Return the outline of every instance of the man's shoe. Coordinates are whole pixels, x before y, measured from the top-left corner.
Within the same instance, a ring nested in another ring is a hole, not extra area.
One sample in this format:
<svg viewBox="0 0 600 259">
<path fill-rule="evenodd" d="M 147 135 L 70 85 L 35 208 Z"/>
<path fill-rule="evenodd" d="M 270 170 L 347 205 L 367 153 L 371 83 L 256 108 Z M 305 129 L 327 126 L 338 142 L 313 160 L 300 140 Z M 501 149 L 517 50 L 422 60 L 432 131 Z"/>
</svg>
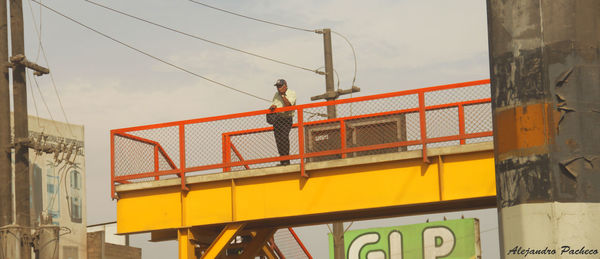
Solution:
<svg viewBox="0 0 600 259">
<path fill-rule="evenodd" d="M 290 165 L 290 161 L 281 161 L 280 164 L 281 166 Z"/>
</svg>

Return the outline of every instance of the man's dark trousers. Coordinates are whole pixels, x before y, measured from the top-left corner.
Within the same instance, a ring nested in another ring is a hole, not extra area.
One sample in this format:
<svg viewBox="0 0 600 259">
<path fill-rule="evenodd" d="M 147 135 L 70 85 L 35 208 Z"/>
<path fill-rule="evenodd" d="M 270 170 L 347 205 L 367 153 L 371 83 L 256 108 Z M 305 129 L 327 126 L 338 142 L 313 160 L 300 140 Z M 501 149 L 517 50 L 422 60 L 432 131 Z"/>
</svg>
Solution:
<svg viewBox="0 0 600 259">
<path fill-rule="evenodd" d="M 289 155 L 289 133 L 291 129 L 293 121 L 292 117 L 284 117 L 282 116 L 277 119 L 273 125 L 274 127 L 274 133 L 278 151 L 280 156 L 285 156 Z M 290 165 L 290 160 L 284 160 L 280 162 L 283 165 Z"/>
</svg>

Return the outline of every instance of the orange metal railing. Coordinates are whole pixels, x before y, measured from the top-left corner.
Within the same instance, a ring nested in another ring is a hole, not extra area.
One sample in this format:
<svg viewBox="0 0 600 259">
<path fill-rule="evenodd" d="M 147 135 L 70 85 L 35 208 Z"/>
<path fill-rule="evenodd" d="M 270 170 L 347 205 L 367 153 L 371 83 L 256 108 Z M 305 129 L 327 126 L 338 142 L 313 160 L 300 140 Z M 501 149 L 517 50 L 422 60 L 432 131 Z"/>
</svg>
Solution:
<svg viewBox="0 0 600 259">
<path fill-rule="evenodd" d="M 404 91 L 279 108 L 274 112 L 294 111 L 294 122 L 290 137 L 290 156 L 277 155 L 273 134 L 273 127 L 265 122 L 265 116 L 270 110 L 261 110 L 228 115 L 111 130 L 111 193 L 114 199 L 116 184 L 180 177 L 182 189 L 186 189 L 185 177 L 196 174 L 273 166 L 278 161 L 289 160 L 300 165 L 301 175 L 308 177 L 304 169 L 307 162 L 382 152 L 422 149 L 423 159 L 427 163 L 427 148 L 442 145 L 459 145 L 481 141 L 491 141 L 492 130 L 489 80 L 475 81 Z M 336 106 L 338 118 L 328 119 L 323 116 L 328 106 Z M 391 122 L 384 127 L 382 121 Z M 325 131 L 328 135 L 318 135 Z M 362 136 L 356 132 L 366 132 Z M 360 138 L 371 139 L 365 142 Z M 321 146 L 315 147 L 319 140 Z"/>
</svg>

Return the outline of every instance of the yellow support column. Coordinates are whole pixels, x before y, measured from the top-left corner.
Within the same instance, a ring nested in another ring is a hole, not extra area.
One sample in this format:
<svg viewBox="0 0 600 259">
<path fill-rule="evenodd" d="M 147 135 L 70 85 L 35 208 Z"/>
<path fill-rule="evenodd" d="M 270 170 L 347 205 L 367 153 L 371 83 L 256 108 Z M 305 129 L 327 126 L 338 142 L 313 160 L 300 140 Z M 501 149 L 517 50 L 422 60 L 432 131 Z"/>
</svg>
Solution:
<svg viewBox="0 0 600 259">
<path fill-rule="evenodd" d="M 207 258 L 216 258 L 238 232 L 242 230 L 246 223 L 232 223 L 225 226 L 217 238 L 213 242 L 202 257 L 202 259 Z"/>
<path fill-rule="evenodd" d="M 267 240 L 271 238 L 277 229 L 274 228 L 270 228 L 266 229 L 261 229 L 256 231 L 256 233 L 252 233 L 253 237 L 251 241 L 244 249 L 244 251 L 240 258 L 247 259 L 251 259 L 255 257 L 260 251 L 262 247 L 266 244 Z"/>
<path fill-rule="evenodd" d="M 178 231 L 179 253 L 179 259 L 198 259 L 195 255 L 195 247 L 193 243 L 190 241 L 194 239 L 194 238 L 191 230 L 186 228 L 187 229 L 179 229 Z"/>
<path fill-rule="evenodd" d="M 271 249 L 268 245 L 264 245 L 262 248 L 262 251 L 268 259 L 277 259 L 274 252 L 272 248 Z"/>
</svg>

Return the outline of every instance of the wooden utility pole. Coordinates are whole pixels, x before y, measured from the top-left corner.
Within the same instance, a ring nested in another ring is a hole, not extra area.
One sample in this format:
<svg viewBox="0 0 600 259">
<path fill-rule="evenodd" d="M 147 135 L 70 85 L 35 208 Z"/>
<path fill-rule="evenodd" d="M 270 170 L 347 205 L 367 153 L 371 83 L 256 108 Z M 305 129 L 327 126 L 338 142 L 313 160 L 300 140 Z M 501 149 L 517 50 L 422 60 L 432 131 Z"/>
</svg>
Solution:
<svg viewBox="0 0 600 259">
<path fill-rule="evenodd" d="M 345 259 L 344 235 L 343 222 L 334 222 L 333 225 L 333 230 L 332 234 L 334 242 L 334 259 Z"/>
<path fill-rule="evenodd" d="M 31 243 L 26 241 L 31 234 L 30 195 L 29 151 L 29 147 L 21 141 L 28 139 L 28 120 L 25 65 L 19 63 L 14 63 L 12 74 L 13 83 L 14 123 L 15 163 L 15 201 L 16 215 L 15 222 L 22 230 L 20 235 L 22 239 L 19 259 L 31 259 Z M 22 0 L 10 0 L 11 42 L 12 56 L 25 55 L 24 43 Z"/>
<path fill-rule="evenodd" d="M 12 189 L 11 135 L 10 118 L 10 102 L 8 66 L 8 35 L 7 12 L 7 1 L 0 1 L 0 63 L 0 91 L 0 228 L 13 223 Z"/>
<path fill-rule="evenodd" d="M 325 74 L 326 80 L 326 93 L 330 93 L 334 92 L 334 74 L 333 69 L 332 50 L 331 33 L 330 29 L 324 29 L 323 37 L 324 41 Z M 345 259 L 344 239 L 343 222 L 334 222 L 333 225 L 334 251 L 334 259 Z M 327 106 L 327 111 L 328 119 L 336 118 L 337 116 L 336 106 L 334 105 Z M 329 100 L 335 100 L 337 96 L 326 99 Z"/>
<path fill-rule="evenodd" d="M 328 101 L 334 100 L 342 95 L 349 94 L 360 91 L 360 88 L 356 86 L 352 86 L 351 89 L 344 90 L 338 89 L 336 92 L 334 85 L 334 73 L 332 53 L 331 29 L 324 29 L 318 32 L 323 34 L 324 44 L 325 73 L 326 88 L 326 92 L 323 94 L 311 97 L 311 100 L 314 101 L 324 99 Z M 327 107 L 328 118 L 335 118 L 337 117 L 335 105 L 331 105 Z"/>
<path fill-rule="evenodd" d="M 49 73 L 48 69 L 29 61 L 25 57 L 22 0 L 10 0 L 10 19 L 12 55 L 9 59 L 8 48 L 8 32 L 7 1 L 0 1 L 0 152 L 0 259 L 31 259 L 31 253 L 33 241 L 30 207 L 30 185 L 29 148 L 33 147 L 29 138 L 26 83 L 26 75 L 25 68 L 36 70 L 35 75 L 41 75 Z M 12 68 L 14 117 L 14 137 L 11 142 L 10 100 L 9 87 L 9 68 Z M 50 231 L 45 236 L 58 243 L 58 234 L 54 235 L 55 231 Z M 14 179 L 12 178 L 12 164 L 11 151 L 14 147 L 15 166 Z M 11 188 L 14 180 L 15 189 Z"/>
<path fill-rule="evenodd" d="M 324 48 L 325 70 L 326 93 L 334 92 L 334 75 L 332 53 L 332 48 L 331 33 L 330 29 L 323 29 Z M 329 119 L 336 118 L 336 109 L 335 105 L 327 106 L 327 113 Z M 327 98 L 328 101 L 333 100 L 337 98 L 337 96 Z"/>
<path fill-rule="evenodd" d="M 335 91 L 334 84 L 334 74 L 332 52 L 331 29 L 324 29 L 319 33 L 323 33 L 324 45 L 325 73 L 326 93 L 321 95 L 311 97 L 311 100 L 325 99 L 329 101 L 337 99 L 341 95 L 348 94 L 360 91 L 360 88 L 353 86 L 348 90 L 341 90 Z M 333 222 L 333 231 L 332 235 L 334 240 L 334 259 L 345 259 L 343 222 Z M 336 105 L 329 105 L 327 108 L 328 119 L 337 118 Z"/>
</svg>

